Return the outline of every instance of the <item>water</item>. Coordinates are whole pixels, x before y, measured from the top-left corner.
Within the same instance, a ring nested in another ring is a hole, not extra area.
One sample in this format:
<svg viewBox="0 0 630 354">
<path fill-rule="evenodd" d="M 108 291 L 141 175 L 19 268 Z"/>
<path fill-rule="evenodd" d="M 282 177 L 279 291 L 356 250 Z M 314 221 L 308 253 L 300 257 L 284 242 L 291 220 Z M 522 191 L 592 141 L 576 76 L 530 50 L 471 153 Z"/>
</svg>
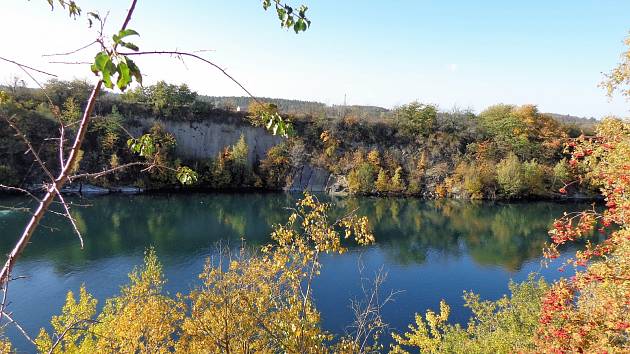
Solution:
<svg viewBox="0 0 630 354">
<path fill-rule="evenodd" d="M 380 268 L 388 275 L 381 292 L 402 291 L 384 309 L 384 318 L 394 329 L 403 330 L 413 321 L 414 312 L 424 312 L 429 308 L 437 309 L 442 298 L 452 305 L 452 321 L 465 323 L 471 313 L 463 307 L 462 292 L 471 289 L 487 299 L 496 299 L 506 292 L 509 279 L 524 280 L 530 272 L 539 271 L 548 279 L 555 279 L 565 274 L 557 272 L 557 265 L 541 269 L 541 253 L 549 225 L 566 210 L 582 210 L 586 205 L 542 202 L 520 203 L 476 203 L 460 201 L 423 201 L 415 199 L 360 198 L 332 200 L 336 212 L 358 209 L 356 213 L 370 217 L 377 240 L 377 245 L 351 249 L 347 254 L 324 257 L 322 275 L 315 281 L 314 296 L 322 315 L 324 328 L 340 335 L 353 318 L 349 299 L 361 297 L 361 277 L 372 277 Z M 134 266 L 141 264 L 144 250 L 153 245 L 163 265 L 168 282 L 166 289 L 169 293 L 186 292 L 196 286 L 206 258 L 215 253 L 218 240 L 238 248 L 243 241 L 252 246 L 267 243 L 272 224 L 285 222 L 289 212 L 285 208 L 291 206 L 299 195 L 277 194 L 179 194 L 173 195 L 112 196 L 72 200 L 90 206 L 73 208 L 73 214 L 85 237 L 85 248 L 81 249 L 67 222 L 57 216 L 48 216 L 15 268 L 14 276 L 27 276 L 11 283 L 9 310 L 29 333 L 36 335 L 40 327 L 49 327 L 50 316 L 60 312 L 67 290 L 76 290 L 83 284 L 100 300 L 116 294 Z M 3 211 L 0 215 L 0 250 L 4 255 L 10 249 L 27 219 L 24 213 Z M 31 352 L 33 348 L 12 328 L 6 332 L 20 350 Z M 0 198 L 0 205 L 24 206 L 24 198 Z"/>
</svg>

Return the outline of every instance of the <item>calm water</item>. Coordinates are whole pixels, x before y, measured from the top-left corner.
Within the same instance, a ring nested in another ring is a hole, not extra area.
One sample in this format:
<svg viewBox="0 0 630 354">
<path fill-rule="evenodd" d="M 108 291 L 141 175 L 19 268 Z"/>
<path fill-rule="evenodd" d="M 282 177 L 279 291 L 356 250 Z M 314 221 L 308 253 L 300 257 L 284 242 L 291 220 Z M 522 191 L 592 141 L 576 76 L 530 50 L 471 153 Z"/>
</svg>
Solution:
<svg viewBox="0 0 630 354">
<path fill-rule="evenodd" d="M 358 208 L 358 213 L 370 217 L 377 240 L 376 246 L 354 249 L 343 255 L 324 257 L 322 275 L 316 280 L 314 293 L 326 329 L 340 335 L 351 321 L 350 298 L 361 297 L 359 263 L 365 265 L 364 276 L 373 276 L 381 267 L 389 274 L 382 293 L 394 290 L 403 290 L 385 309 L 384 318 L 394 329 L 403 330 L 413 319 L 414 312 L 423 312 L 428 308 L 437 308 L 440 300 L 445 298 L 452 306 L 452 320 L 465 323 L 469 315 L 461 297 L 464 290 L 473 290 L 488 299 L 496 299 L 506 292 L 509 279 L 524 280 L 530 272 L 539 271 L 549 280 L 566 274 L 559 273 L 556 266 L 541 268 L 541 249 L 547 238 L 546 231 L 553 219 L 566 210 L 583 209 L 584 205 L 541 202 L 512 204 L 447 201 L 422 201 L 413 199 L 362 198 L 334 200 L 336 212 Z M 40 327 L 48 325 L 51 315 L 59 312 L 68 289 L 77 290 L 83 282 L 89 291 L 101 300 L 117 293 L 119 286 L 127 282 L 127 273 L 136 265 L 141 264 L 144 249 L 152 244 L 163 263 L 168 282 L 167 289 L 171 293 L 187 291 L 198 284 L 197 276 L 202 270 L 206 258 L 215 253 L 217 241 L 226 241 L 235 247 L 240 245 L 242 236 L 250 246 L 268 242 L 270 224 L 285 222 L 289 212 L 283 208 L 292 205 L 298 195 L 274 194 L 195 194 L 189 195 L 110 196 L 72 201 L 91 206 L 74 208 L 74 215 L 85 237 L 85 248 L 81 250 L 67 223 L 58 217 L 51 216 L 46 219 L 15 268 L 14 276 L 23 275 L 27 279 L 11 282 L 9 311 L 31 334 L 36 335 Z M 27 218 L 22 213 L 0 211 L 0 251 L 4 254 L 9 250 Z M 29 352 L 33 349 L 11 328 L 7 333 L 20 348 Z M 19 205 L 23 199 L 2 198 L 0 205 Z"/>
</svg>

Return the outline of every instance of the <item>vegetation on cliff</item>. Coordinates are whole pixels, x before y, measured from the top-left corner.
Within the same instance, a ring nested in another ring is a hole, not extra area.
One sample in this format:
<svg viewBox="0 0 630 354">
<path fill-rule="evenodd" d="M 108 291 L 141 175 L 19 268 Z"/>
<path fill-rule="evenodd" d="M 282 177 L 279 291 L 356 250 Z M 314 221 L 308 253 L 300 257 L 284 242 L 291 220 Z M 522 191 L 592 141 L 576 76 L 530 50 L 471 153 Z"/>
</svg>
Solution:
<svg viewBox="0 0 630 354">
<path fill-rule="evenodd" d="M 148 189 L 170 188 L 178 185 L 177 172 L 183 165 L 190 165 L 199 175 L 192 187 L 218 189 L 250 188 L 281 189 L 290 185 L 295 169 L 306 164 L 323 169 L 335 176 L 347 177 L 347 191 L 353 194 L 408 195 L 436 198 L 453 196 L 474 199 L 506 199 L 559 197 L 558 189 L 572 179 L 562 155 L 562 145 L 575 131 L 575 127 L 560 123 L 551 116 L 539 112 L 535 106 L 494 105 L 477 115 L 469 111 L 440 111 L 434 106 L 415 102 L 375 114 L 370 110 L 339 111 L 335 116 L 323 110 L 315 114 L 305 112 L 291 116 L 294 135 L 269 151 L 252 165 L 246 164 L 248 142 L 243 138 L 224 148 L 219 154 L 192 161 L 177 154 L 175 138 L 158 122 L 211 120 L 234 125 L 248 124 L 265 125 L 260 119 L 266 114 L 276 114 L 280 110 L 275 104 L 254 102 L 247 107 L 247 113 L 225 111 L 202 99 L 187 87 L 161 83 L 136 89 L 120 95 L 102 95 L 96 108 L 97 116 L 87 134 L 78 172 L 101 171 L 143 160 L 128 150 L 129 130 L 138 131 L 141 118 L 157 118 L 156 123 L 145 131 L 157 145 L 156 157 L 165 169 L 151 169 L 148 174 L 138 173 L 143 167 L 137 166 L 97 179 L 85 178 L 81 181 L 102 185 L 131 185 Z M 9 115 L 14 115 L 16 122 L 32 140 L 44 160 L 53 160 L 56 155 L 55 143 L 45 139 L 57 122 L 42 92 L 24 87 L 16 80 L 13 86 L 2 89 L 6 98 L 1 108 Z M 14 153 L 24 149 L 22 141 L 7 130 L 0 140 L 0 171 L 6 184 L 23 185 L 40 181 L 37 169 L 30 168 L 30 157 Z M 80 81 L 68 82 L 53 80 L 45 84 L 46 91 L 68 122 L 76 121 L 90 86 Z M 568 192 L 576 192 L 573 186 Z"/>
</svg>

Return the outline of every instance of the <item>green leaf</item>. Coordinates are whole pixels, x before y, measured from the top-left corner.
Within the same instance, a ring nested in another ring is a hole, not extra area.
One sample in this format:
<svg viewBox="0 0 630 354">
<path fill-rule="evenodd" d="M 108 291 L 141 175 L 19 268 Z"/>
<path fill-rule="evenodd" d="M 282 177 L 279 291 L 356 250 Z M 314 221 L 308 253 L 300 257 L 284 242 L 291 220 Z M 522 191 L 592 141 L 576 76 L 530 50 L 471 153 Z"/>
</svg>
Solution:
<svg viewBox="0 0 630 354">
<path fill-rule="evenodd" d="M 106 52 L 103 51 L 96 54 L 95 58 L 94 65 L 97 70 L 97 71 L 101 71 L 105 68 L 107 61 L 111 60 L 110 59 L 109 56 Z"/>
<path fill-rule="evenodd" d="M 138 35 L 139 37 L 139 33 L 132 29 L 124 29 L 126 30 L 122 30 L 118 33 L 118 37 L 121 39 L 131 35 Z"/>
<path fill-rule="evenodd" d="M 141 86 L 142 84 L 142 76 L 139 68 L 131 59 L 127 58 L 126 60 L 130 73 L 136 80 Z"/>
<path fill-rule="evenodd" d="M 125 47 L 134 51 L 138 51 L 140 49 L 135 44 L 127 42 L 121 42 L 121 45 Z"/>
<path fill-rule="evenodd" d="M 124 91 L 131 82 L 131 77 L 129 68 L 126 62 L 125 61 L 121 61 L 118 65 L 117 70 L 118 68 L 118 79 L 117 84 L 118 88 L 122 91 Z"/>
<path fill-rule="evenodd" d="M 277 11 L 278 16 L 280 21 L 284 21 L 286 14 L 286 10 L 285 10 L 282 8 L 278 8 Z"/>
</svg>

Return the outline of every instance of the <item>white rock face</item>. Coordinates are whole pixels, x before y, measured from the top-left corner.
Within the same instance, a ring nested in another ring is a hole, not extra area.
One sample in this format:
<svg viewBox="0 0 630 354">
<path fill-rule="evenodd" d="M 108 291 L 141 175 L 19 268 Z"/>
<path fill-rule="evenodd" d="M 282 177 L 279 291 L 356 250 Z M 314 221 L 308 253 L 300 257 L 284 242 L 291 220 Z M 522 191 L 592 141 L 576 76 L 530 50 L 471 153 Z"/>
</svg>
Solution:
<svg viewBox="0 0 630 354">
<path fill-rule="evenodd" d="M 174 135 L 177 141 L 177 146 L 176 150 L 178 155 L 185 158 L 198 159 L 215 158 L 224 148 L 235 144 L 243 133 L 249 150 L 248 159 L 249 166 L 253 165 L 255 161 L 264 159 L 268 150 L 282 141 L 282 137 L 274 136 L 261 127 L 255 127 L 250 125 L 229 123 L 225 124 L 210 120 L 196 122 L 164 121 L 151 118 L 138 119 L 142 126 L 139 130 L 147 131 L 155 122 L 159 123 L 170 133 Z M 142 131 L 134 131 L 133 134 L 140 134 Z"/>
</svg>

